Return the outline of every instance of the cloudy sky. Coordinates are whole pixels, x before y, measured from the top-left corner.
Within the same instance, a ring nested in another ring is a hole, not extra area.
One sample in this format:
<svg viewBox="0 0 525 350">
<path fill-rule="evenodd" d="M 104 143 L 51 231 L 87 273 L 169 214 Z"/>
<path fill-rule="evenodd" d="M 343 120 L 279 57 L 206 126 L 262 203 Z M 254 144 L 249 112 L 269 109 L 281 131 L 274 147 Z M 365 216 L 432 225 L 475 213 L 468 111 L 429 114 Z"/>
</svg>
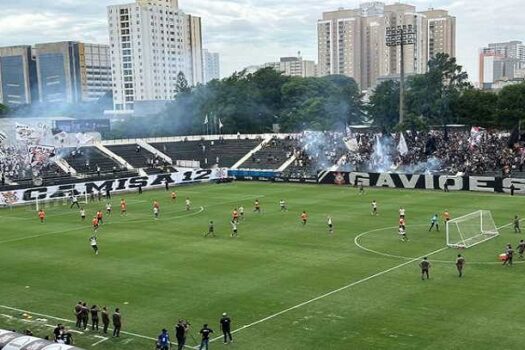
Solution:
<svg viewBox="0 0 525 350">
<path fill-rule="evenodd" d="M 305 58 L 317 60 L 316 39 L 316 22 L 323 11 L 336 9 L 340 7 L 357 8 L 360 2 L 356 0 L 178 0 L 182 9 L 203 18 L 204 46 L 221 54 L 221 67 L 223 76 L 250 65 L 276 60 L 281 56 L 294 55 L 300 50 Z M 0 0 L 2 11 L 0 18 L 0 46 L 64 40 L 75 40 L 106 43 L 108 39 L 106 25 L 106 6 L 131 1 L 123 0 Z M 515 40 L 525 41 L 525 0 L 410 0 L 406 2 L 415 5 L 421 10 L 431 7 L 447 9 L 457 17 L 457 50 L 459 63 L 465 66 L 473 81 L 477 81 L 477 50 L 489 42 Z"/>
</svg>

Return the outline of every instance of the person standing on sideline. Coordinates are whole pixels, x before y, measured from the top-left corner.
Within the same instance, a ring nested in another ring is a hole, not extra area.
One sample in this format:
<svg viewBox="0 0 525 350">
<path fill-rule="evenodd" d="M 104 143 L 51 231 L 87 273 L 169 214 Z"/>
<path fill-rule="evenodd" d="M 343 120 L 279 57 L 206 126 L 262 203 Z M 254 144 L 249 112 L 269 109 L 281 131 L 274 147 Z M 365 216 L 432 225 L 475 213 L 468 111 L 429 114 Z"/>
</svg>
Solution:
<svg viewBox="0 0 525 350">
<path fill-rule="evenodd" d="M 201 329 L 199 333 L 201 334 L 202 338 L 202 340 L 200 345 L 199 350 L 204 350 L 202 349 L 208 350 L 209 339 L 211 334 L 213 334 L 213 330 L 209 328 L 208 329 L 208 324 L 204 324 L 202 329 Z"/>
<path fill-rule="evenodd" d="M 223 313 L 221 318 L 220 321 L 220 328 L 223 333 L 224 338 L 224 342 L 225 344 L 229 342 L 233 342 L 232 336 L 231 333 L 231 321 L 230 317 L 228 317 L 227 313 Z"/>
<path fill-rule="evenodd" d="M 82 302 L 80 301 L 76 304 L 74 308 L 74 312 L 76 319 L 76 325 L 75 323 L 76 328 L 81 328 L 81 324 L 82 318 L 81 320 Z"/>
<path fill-rule="evenodd" d="M 517 247 L 519 255 L 519 258 L 522 259 L 524 258 L 525 246 L 525 241 L 521 239 Z"/>
<path fill-rule="evenodd" d="M 97 330 L 98 332 L 99 318 L 98 316 L 99 310 L 97 306 L 98 305 L 93 305 L 90 310 L 92 323 L 92 330 Z"/>
<path fill-rule="evenodd" d="M 177 350 L 183 350 L 186 342 L 186 337 L 187 333 L 189 330 L 189 326 L 183 319 L 179 320 L 175 328 L 177 342 L 178 346 Z"/>
<path fill-rule="evenodd" d="M 463 275 L 462 271 L 465 264 L 465 260 L 460 253 L 459 255 L 458 253 L 456 261 L 456 266 L 458 273 L 459 277 L 462 277 Z"/>
<path fill-rule="evenodd" d="M 169 337 L 168 331 L 166 329 L 162 329 L 162 331 L 160 335 L 158 336 L 156 345 L 158 350 L 169 350 L 171 347 L 171 343 Z"/>
<path fill-rule="evenodd" d="M 114 328 L 113 333 L 113 337 L 119 337 L 122 324 L 122 321 L 120 312 L 119 308 L 116 308 L 115 311 L 112 316 L 113 326 Z"/>
<path fill-rule="evenodd" d="M 82 327 L 85 331 L 87 329 L 89 320 L 89 308 L 87 307 L 87 303 L 84 302 L 82 305 L 81 312 Z"/>
<path fill-rule="evenodd" d="M 421 279 L 424 280 L 426 275 L 427 280 L 428 278 L 429 280 L 429 272 L 431 265 L 427 257 L 424 257 L 422 261 L 421 261 L 419 265 L 421 269 Z"/>
<path fill-rule="evenodd" d="M 102 309 L 101 313 L 103 326 L 103 330 L 104 334 L 107 334 L 107 331 L 109 326 L 110 320 L 106 305 Z"/>
</svg>

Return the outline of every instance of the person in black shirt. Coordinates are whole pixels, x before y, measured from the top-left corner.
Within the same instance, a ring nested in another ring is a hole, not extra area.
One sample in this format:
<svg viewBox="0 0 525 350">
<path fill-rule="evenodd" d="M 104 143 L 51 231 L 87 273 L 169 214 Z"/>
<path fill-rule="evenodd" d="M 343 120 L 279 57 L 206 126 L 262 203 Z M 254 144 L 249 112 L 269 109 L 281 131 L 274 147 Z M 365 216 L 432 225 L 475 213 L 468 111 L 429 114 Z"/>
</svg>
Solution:
<svg viewBox="0 0 525 350">
<path fill-rule="evenodd" d="M 200 333 L 202 336 L 202 340 L 200 345 L 199 350 L 204 350 L 202 349 L 208 350 L 209 338 L 211 333 L 212 335 L 213 331 L 213 330 L 209 328 L 207 324 L 204 324 L 202 330 L 201 328 Z"/>
<path fill-rule="evenodd" d="M 519 258 L 522 259 L 524 258 L 525 246 L 525 241 L 521 239 L 517 247 L 519 255 Z"/>
<path fill-rule="evenodd" d="M 109 325 L 110 321 L 109 314 L 107 310 L 107 307 L 104 306 L 101 311 L 103 326 L 103 331 L 106 335 Z"/>
<path fill-rule="evenodd" d="M 428 261 L 427 257 L 424 257 L 422 261 L 421 261 L 419 265 L 421 269 L 421 276 L 422 280 L 424 280 L 426 275 L 427 280 L 428 278 L 429 280 L 429 270 L 431 266 L 430 262 Z"/>
<path fill-rule="evenodd" d="M 505 252 L 507 256 L 507 259 L 503 262 L 503 266 L 504 265 L 512 266 L 513 264 L 513 254 L 514 252 L 512 248 L 511 244 L 507 244 L 506 250 Z"/>
<path fill-rule="evenodd" d="M 99 310 L 97 306 L 98 305 L 93 305 L 90 310 L 92 322 L 92 330 L 96 330 L 98 331 L 99 320 L 98 316 Z"/>
<path fill-rule="evenodd" d="M 82 327 L 84 330 L 87 329 L 88 325 L 89 317 L 89 310 L 87 306 L 87 303 L 84 302 L 82 305 L 81 314 Z"/>
<path fill-rule="evenodd" d="M 69 345 L 73 345 L 73 338 L 72 333 L 63 329 L 63 332 L 61 336 L 61 340 L 62 340 L 64 344 Z"/>
<path fill-rule="evenodd" d="M 76 324 L 75 324 L 77 328 L 81 328 L 81 319 L 82 303 L 80 300 L 77 305 L 75 305 L 74 309 L 74 313 L 76 317 Z"/>
<path fill-rule="evenodd" d="M 55 327 L 53 333 L 54 337 L 54 341 L 57 342 L 61 337 L 61 335 L 63 328 L 62 324 L 57 324 L 57 325 L 56 329 Z"/>
<path fill-rule="evenodd" d="M 231 320 L 228 316 L 227 313 L 223 313 L 221 318 L 220 321 L 220 329 L 222 330 L 224 337 L 224 344 L 228 343 L 228 338 L 230 343 L 233 341 L 231 331 Z"/>
<path fill-rule="evenodd" d="M 183 350 L 186 342 L 186 335 L 189 329 L 189 325 L 186 321 L 182 320 L 179 320 L 175 328 L 176 337 L 178 346 L 177 350 Z"/>
<path fill-rule="evenodd" d="M 115 337 L 119 337 L 120 332 L 122 324 L 121 320 L 121 316 L 119 308 L 116 308 L 115 311 L 112 316 L 114 330 L 113 331 L 113 336 Z"/>
</svg>

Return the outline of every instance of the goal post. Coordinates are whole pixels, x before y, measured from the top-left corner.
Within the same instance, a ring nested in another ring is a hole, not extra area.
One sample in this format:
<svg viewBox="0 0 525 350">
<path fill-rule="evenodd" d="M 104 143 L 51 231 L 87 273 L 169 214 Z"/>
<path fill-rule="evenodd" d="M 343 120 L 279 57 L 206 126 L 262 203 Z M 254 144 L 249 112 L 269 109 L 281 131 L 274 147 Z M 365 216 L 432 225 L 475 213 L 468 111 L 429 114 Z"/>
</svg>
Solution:
<svg viewBox="0 0 525 350">
<path fill-rule="evenodd" d="M 450 220 L 446 224 L 446 232 L 447 246 L 457 248 L 469 248 L 493 238 L 497 237 L 499 233 L 490 211 L 486 210 L 478 210 L 478 211 Z"/>
</svg>

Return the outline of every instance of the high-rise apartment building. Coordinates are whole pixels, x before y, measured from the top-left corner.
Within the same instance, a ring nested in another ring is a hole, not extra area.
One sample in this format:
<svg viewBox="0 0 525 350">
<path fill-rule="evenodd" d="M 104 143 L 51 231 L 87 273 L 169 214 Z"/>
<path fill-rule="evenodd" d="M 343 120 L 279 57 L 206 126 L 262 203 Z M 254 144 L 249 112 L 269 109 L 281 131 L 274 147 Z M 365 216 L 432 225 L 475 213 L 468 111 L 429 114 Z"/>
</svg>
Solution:
<svg viewBox="0 0 525 350">
<path fill-rule="evenodd" d="M 178 0 L 136 0 L 136 2 L 122 5 L 108 6 L 108 13 L 111 59 L 113 82 L 113 97 L 115 110 L 133 111 L 135 101 L 164 101 L 173 99 L 176 93 L 176 83 L 179 72 L 184 74 L 190 86 L 204 81 L 203 68 L 201 18 L 185 14 L 178 6 Z"/>
<path fill-rule="evenodd" d="M 0 48 L 0 103 L 10 106 L 15 106 L 29 104 L 38 100 L 38 90 L 36 68 L 36 63 L 32 56 L 32 51 L 30 46 L 15 46 Z"/>
<path fill-rule="evenodd" d="M 281 72 L 285 75 L 289 76 L 304 77 L 313 77 L 317 76 L 317 66 L 314 61 L 310 60 L 306 60 L 302 58 L 300 52 L 299 52 L 297 57 L 281 57 L 279 61 L 272 62 L 268 62 L 261 65 L 257 65 L 246 67 L 245 69 L 249 73 L 253 73 L 260 69 L 270 67 L 277 71 Z"/>
<path fill-rule="evenodd" d="M 203 55 L 204 65 L 204 82 L 206 83 L 212 80 L 216 79 L 220 79 L 220 58 L 219 53 L 214 53 L 204 48 Z"/>
<path fill-rule="evenodd" d="M 43 103 L 71 103 L 95 101 L 111 89 L 112 84 L 110 66 L 109 45 L 89 44 L 71 41 L 48 43 L 35 44 L 34 53 L 36 59 L 39 101 Z"/>
<path fill-rule="evenodd" d="M 405 25 L 412 25 L 417 33 L 415 45 L 404 46 L 404 66 L 406 74 L 421 73 L 426 72 L 428 60 L 437 53 L 445 53 L 455 57 L 455 18 L 449 15 L 447 11 L 431 9 L 427 11 L 417 12 L 415 6 L 399 3 L 387 5 L 381 2 L 362 3 L 358 9 L 341 9 L 323 13 L 322 19 L 318 21 L 318 54 L 319 60 L 318 67 L 319 75 L 341 74 L 353 77 L 363 90 L 373 86 L 380 77 L 400 75 L 401 51 L 399 47 L 386 47 L 386 28 Z"/>
<path fill-rule="evenodd" d="M 501 85 L 500 82 L 507 82 L 515 80 L 522 80 L 525 75 L 525 45 L 520 41 L 509 41 L 511 42 L 491 43 L 487 47 L 480 49 L 479 68 L 479 84 L 482 89 L 491 89 L 495 86 Z"/>
</svg>

